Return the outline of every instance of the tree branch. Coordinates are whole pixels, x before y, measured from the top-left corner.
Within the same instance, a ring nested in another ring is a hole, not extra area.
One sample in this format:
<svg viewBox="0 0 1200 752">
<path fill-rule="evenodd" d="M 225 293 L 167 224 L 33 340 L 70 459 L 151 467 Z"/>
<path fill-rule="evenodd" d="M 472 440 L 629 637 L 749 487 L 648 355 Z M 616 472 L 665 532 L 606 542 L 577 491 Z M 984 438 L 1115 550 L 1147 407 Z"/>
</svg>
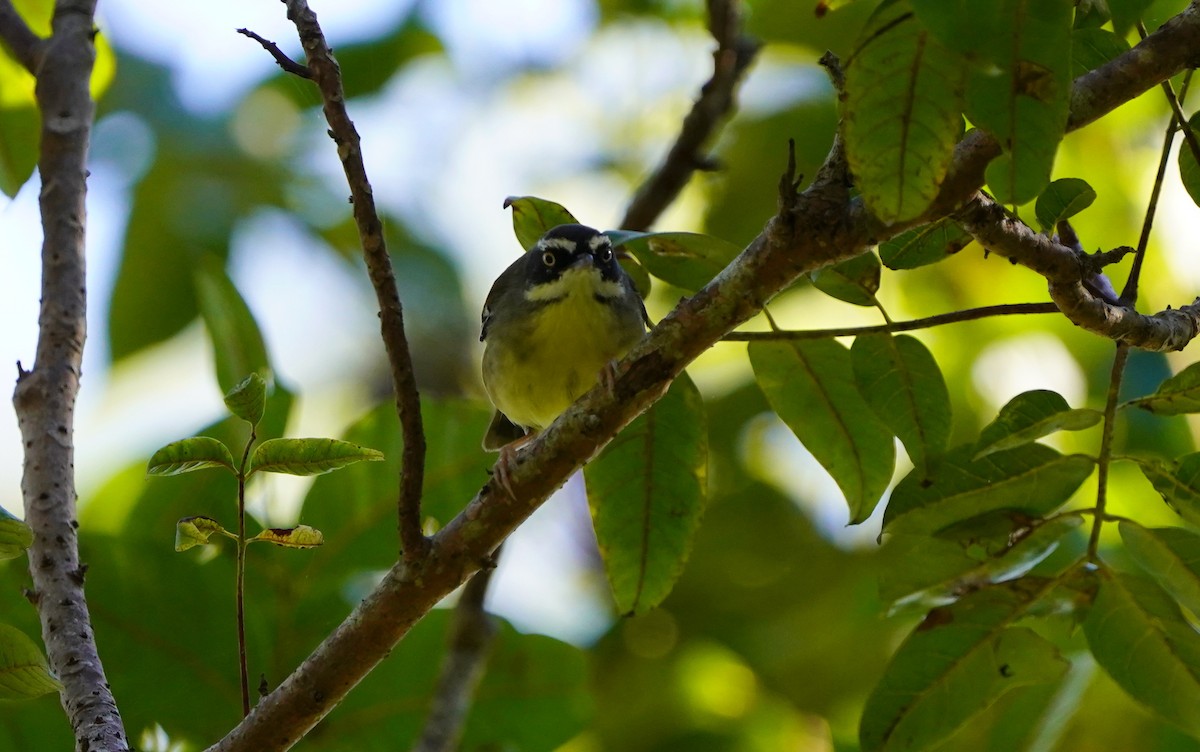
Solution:
<svg viewBox="0 0 1200 752">
<path fill-rule="evenodd" d="M 1113 261 L 1111 252 L 1098 258 L 1078 253 L 1033 230 L 1018 220 L 1008 216 L 1002 207 L 980 194 L 955 215 L 961 226 L 987 249 L 1032 269 L 1048 279 L 1051 299 L 1072 323 L 1094 333 L 1138 348 L 1161 351 L 1183 349 L 1200 331 L 1200 299 L 1179 309 L 1171 309 L 1149 316 L 1103 298 L 1090 283 L 1093 276 L 1099 273 L 1099 263 Z M 1118 255 L 1124 255 L 1133 249 L 1119 249 Z"/>
<path fill-rule="evenodd" d="M 494 561 L 470 578 L 455 609 L 448 648 L 437 687 L 434 694 L 428 719 L 419 741 L 414 747 L 414 752 L 453 752 L 457 750 L 463 727 L 497 630 L 494 620 L 487 613 L 484 606 L 487 589 L 496 565 Z"/>
<path fill-rule="evenodd" d="M 421 531 L 420 506 L 423 483 L 425 444 L 419 397 L 408 343 L 404 328 L 403 311 L 390 258 L 363 160 L 359 135 L 346 111 L 340 69 L 326 41 L 315 14 L 304 0 L 287 0 L 288 17 L 295 25 L 307 57 L 307 67 L 323 98 L 325 115 L 349 184 L 354 215 L 369 275 L 380 306 L 381 331 L 390 366 L 398 415 L 404 443 L 398 504 L 399 535 L 404 559 L 411 562 L 425 555 L 429 541 Z"/>
<path fill-rule="evenodd" d="M 31 73 L 36 76 L 44 53 L 46 41 L 33 32 L 16 10 L 10 0 L 0 0 L 0 40 L 12 53 L 14 58 Z"/>
<path fill-rule="evenodd" d="M 310 80 L 314 77 L 308 67 L 296 62 L 289 57 L 273 42 L 246 28 L 239 28 L 236 32 L 256 41 L 268 52 L 283 71 Z"/>
<path fill-rule="evenodd" d="M 1034 303 L 1001 304 L 967 309 L 911 320 L 869 326 L 849 327 L 813 330 L 741 331 L 729 332 L 722 341 L 798 340 L 823 339 L 835 337 L 847 337 L 878 333 L 890 333 L 910 331 L 998 316 L 1060 313 L 1058 308 L 1053 302 Z"/>
<path fill-rule="evenodd" d="M 398 562 L 336 630 L 274 691 L 210 752 L 264 752 L 287 749 L 324 717 L 361 678 L 375 666 L 429 609 L 486 563 L 491 552 L 550 495 L 636 416 L 652 404 L 683 368 L 806 272 L 861 254 L 876 243 L 902 231 L 906 226 L 886 227 L 869 215 L 860 201 L 849 199 L 839 141 L 835 139 L 834 149 L 811 185 L 802 193 L 795 193 L 793 173 L 781 181 L 780 210 L 739 256 L 701 291 L 681 301 L 618 365 L 618 375 L 611 389 L 593 388 L 519 452 L 509 474 L 512 497 L 491 479 L 455 518 L 433 537 L 427 558 Z M 1129 52 L 1076 82 L 1072 97 L 1074 127 L 1081 127 L 1193 62 L 1200 49 L 1200 11 L 1196 2 Z M 1000 152 L 995 140 L 977 131 L 962 140 L 937 205 L 912 226 L 953 211 L 980 189 L 987 161 Z"/>
<path fill-rule="evenodd" d="M 644 181 L 629 204 L 619 226 L 623 230 L 645 231 L 681 191 L 695 170 L 708 168 L 709 160 L 700 151 L 735 104 L 734 97 L 737 86 L 760 49 L 758 42 L 742 33 L 740 0 L 708 0 L 709 28 L 719 47 L 713 52 L 714 68 L 712 76 L 701 89 L 700 95 L 684 120 L 679 134 L 664 160 L 653 174 Z"/>
<path fill-rule="evenodd" d="M 93 41 L 94 0 L 59 0 L 55 7 L 50 38 L 33 53 L 27 46 L 23 60 L 37 75 L 36 97 L 42 121 L 39 171 L 41 178 L 40 207 L 43 231 L 41 304 L 35 366 L 29 372 L 20 369 L 13 399 L 25 450 L 22 484 L 26 521 L 36 534 L 28 555 L 49 665 L 63 686 L 59 696 L 76 738 L 76 749 L 98 752 L 128 751 L 125 731 L 99 657 L 85 597 L 76 530 L 76 494 L 74 478 L 73 421 L 86 329 L 85 247 L 86 158 L 94 107 L 88 87 L 95 56 Z M 12 27 L 6 17 L 6 40 Z M 0 5 L 11 10 L 6 0 L 0 0 Z"/>
</svg>

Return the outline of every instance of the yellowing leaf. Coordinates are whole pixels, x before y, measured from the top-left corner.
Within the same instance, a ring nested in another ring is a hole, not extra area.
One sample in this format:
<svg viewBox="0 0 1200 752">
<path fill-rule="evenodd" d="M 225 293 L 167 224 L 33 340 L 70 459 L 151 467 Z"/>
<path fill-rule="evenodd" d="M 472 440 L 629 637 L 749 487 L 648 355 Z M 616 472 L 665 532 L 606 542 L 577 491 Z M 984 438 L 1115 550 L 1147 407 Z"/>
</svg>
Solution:
<svg viewBox="0 0 1200 752">
<path fill-rule="evenodd" d="M 247 542 L 259 541 L 272 543 L 278 546 L 290 548 L 311 548 L 319 546 L 325 542 L 322 532 L 307 525 L 299 525 L 293 528 L 266 528 Z"/>
</svg>

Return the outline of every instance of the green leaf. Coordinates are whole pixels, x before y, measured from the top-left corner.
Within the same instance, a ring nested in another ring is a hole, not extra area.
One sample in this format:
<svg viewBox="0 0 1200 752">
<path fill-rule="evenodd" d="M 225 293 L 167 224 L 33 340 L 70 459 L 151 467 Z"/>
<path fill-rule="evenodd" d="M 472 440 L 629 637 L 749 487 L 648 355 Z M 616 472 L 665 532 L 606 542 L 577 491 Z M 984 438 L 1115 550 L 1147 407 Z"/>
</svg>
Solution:
<svg viewBox="0 0 1200 752">
<path fill-rule="evenodd" d="M 1048 184 L 1058 144 L 1064 133 L 1069 107 L 1072 0 L 999 0 L 1000 10 L 988 35 L 984 54 L 995 66 L 980 66 L 972 73 L 967 86 L 967 116 L 975 124 L 991 133 L 1004 148 L 1004 153 L 989 164 L 985 176 L 998 201 L 1005 204 L 1022 204 L 1036 197 Z"/>
<path fill-rule="evenodd" d="M 236 472 L 233 458 L 228 448 L 217 439 L 202 436 L 175 441 L 161 448 L 154 453 L 148 463 L 147 474 L 155 476 L 171 476 L 211 467 L 224 467 L 232 472 Z"/>
<path fill-rule="evenodd" d="M 504 207 L 512 209 L 513 225 L 515 234 L 523 249 L 529 251 L 548 230 L 560 225 L 578 223 L 572 214 L 558 203 L 531 196 L 518 197 L 510 196 L 504 200 Z"/>
<path fill-rule="evenodd" d="M 1104 416 L 1099 411 L 1088 409 L 1072 409 L 1061 395 L 1049 390 L 1032 390 L 1016 396 L 1002 407 L 996 419 L 984 428 L 975 446 L 974 459 L 979 459 L 992 453 L 1007 450 L 1033 441 L 1061 430 L 1082 430 L 1098 424 Z"/>
<path fill-rule="evenodd" d="M 830 296 L 855 305 L 868 306 L 875 306 L 875 294 L 880 287 L 881 266 L 878 258 L 871 251 L 831 266 L 823 267 L 809 274 L 810 278 L 815 287 Z"/>
<path fill-rule="evenodd" d="M 951 410 L 949 394 L 943 377 L 934 358 L 920 341 L 908 335 L 894 336 L 886 334 L 857 336 L 851 350 L 853 373 L 859 390 L 875 413 L 903 443 L 914 465 L 926 475 L 931 475 L 938 460 L 945 452 L 951 429 Z"/>
<path fill-rule="evenodd" d="M 1163 718 L 1175 724 L 1194 736 L 1200 736 L 1200 636 L 1184 617 L 1175 603 L 1151 580 L 1101 570 L 1099 591 L 1083 625 L 1087 641 L 1096 660 L 1127 693 Z"/>
<path fill-rule="evenodd" d="M 1072 33 L 1072 77 L 1077 77 L 1097 68 L 1122 54 L 1130 49 L 1129 44 L 1121 37 L 1106 29 L 1094 28 L 1077 28 Z"/>
<path fill-rule="evenodd" d="M 1058 223 L 1079 213 L 1091 205 L 1096 200 L 1096 191 L 1085 181 L 1078 178 L 1063 178 L 1051 182 L 1036 199 L 1035 212 L 1038 220 L 1044 230 L 1052 232 Z"/>
<path fill-rule="evenodd" d="M 23 554 L 33 541 L 33 531 L 26 523 L 12 515 L 0 506 L 0 561 L 15 558 Z"/>
<path fill-rule="evenodd" d="M 1181 180 L 1188 194 L 1196 204 L 1200 206 L 1200 165 L 1197 161 L 1196 155 L 1184 138 L 1179 149 L 1178 162 Z M 1200 134 L 1200 112 L 1196 112 L 1188 121 L 1189 126 L 1194 134 Z"/>
<path fill-rule="evenodd" d="M 323 474 L 361 461 L 381 461 L 385 456 L 379 451 L 343 441 L 325 438 L 280 438 L 266 441 L 257 447 L 252 456 L 247 474 L 258 472 L 273 472 L 304 476 Z"/>
<path fill-rule="evenodd" d="M 1165 501 L 1170 506 L 1185 520 L 1191 524 L 1200 526 L 1200 451 L 1180 457 L 1174 463 L 1166 464 L 1156 460 L 1138 459 L 1137 463 L 1143 474 Z"/>
<path fill-rule="evenodd" d="M 912 5 L 918 19 L 935 37 L 943 45 L 973 59 L 986 58 L 991 41 L 990 36 L 1001 21 L 998 16 L 1004 11 L 997 0 L 912 0 Z"/>
<path fill-rule="evenodd" d="M 915 16 L 907 0 L 897 0 L 880 5 L 864 29 L 858 45 L 845 68 L 844 132 L 847 160 L 869 210 L 886 223 L 912 219 L 931 205 L 944 178 L 962 127 L 962 91 L 967 67 L 962 57 L 943 46 Z"/>
<path fill-rule="evenodd" d="M 60 689 L 60 685 L 50 674 L 45 660 L 37 644 L 21 631 L 6 624 L 0 624 L 0 700 L 17 700 L 34 698 Z"/>
<path fill-rule="evenodd" d="M 1154 0 L 1108 0 L 1113 26 L 1116 34 L 1123 37 L 1127 35 L 1141 18 L 1146 10 L 1153 4 Z"/>
<path fill-rule="evenodd" d="M 607 235 L 611 238 L 614 246 L 628 249 L 650 274 L 685 290 L 693 292 L 703 288 L 741 252 L 741 248 L 719 238 L 702 234 L 681 232 L 637 233 L 622 231 L 607 231 Z"/>
<path fill-rule="evenodd" d="M 973 239 L 956 223 L 946 217 L 934 222 L 919 226 L 904 232 L 881 244 L 878 249 L 880 259 L 884 265 L 891 269 L 898 270 L 912 269 L 938 262 L 964 248 Z"/>
<path fill-rule="evenodd" d="M 321 531 L 307 525 L 299 525 L 292 528 L 266 528 L 246 542 L 268 542 L 281 547 L 292 548 L 313 548 L 324 544 L 324 537 Z"/>
<path fill-rule="evenodd" d="M 1018 513 L 1006 512 L 1002 514 L 1007 522 L 1000 534 L 982 540 L 970 537 L 945 538 L 945 530 L 933 536 L 901 533 L 891 535 L 883 551 L 884 561 L 880 576 L 880 595 L 883 600 L 901 607 L 910 603 L 941 605 L 985 585 L 1010 580 L 1024 575 L 1056 550 L 1063 537 L 1080 527 L 1084 519 L 1079 515 L 1062 515 L 1045 521 L 1032 520 Z M 965 532 L 966 522 L 953 527 Z"/>
<path fill-rule="evenodd" d="M 640 297 L 644 299 L 649 295 L 652 288 L 652 284 L 650 274 L 642 264 L 635 258 L 631 256 L 619 257 L 619 262 L 622 268 L 629 276 L 634 286 Z"/>
<path fill-rule="evenodd" d="M 207 256 L 197 268 L 194 278 L 199 309 L 211 339 L 215 358 L 217 380 L 223 394 L 231 393 L 240 383 L 249 373 L 270 374 L 270 367 L 263 339 L 253 315 L 225 272 L 221 260 Z"/>
<path fill-rule="evenodd" d="M 657 605 L 668 595 L 683 570 L 705 506 L 707 475 L 707 438 L 702 397 L 685 373 L 675 380 L 664 397 L 622 431 L 584 471 L 591 514 L 601 554 L 619 612 L 626 614 L 644 613 Z"/>
<path fill-rule="evenodd" d="M 257 373 L 251 373 L 224 396 L 224 402 L 232 414 L 253 425 L 257 425 L 261 421 L 265 411 L 266 401 L 266 381 Z"/>
<path fill-rule="evenodd" d="M 1121 521 L 1118 527 L 1126 549 L 1133 559 L 1182 605 L 1195 614 L 1200 612 L 1200 535 L 1181 528 L 1146 528 L 1132 521 Z"/>
<path fill-rule="evenodd" d="M 849 350 L 834 340 L 752 341 L 748 349 L 756 380 L 771 406 L 813 456 L 830 474 L 844 493 L 849 508 L 851 525 L 862 522 L 869 516 L 889 483 L 896 458 L 891 432 L 874 415 L 854 384 Z"/>
<path fill-rule="evenodd" d="M 1172 415 L 1200 413 L 1200 361 L 1188 366 L 1177 374 L 1163 381 L 1153 394 L 1132 400 L 1128 404 L 1159 415 Z"/>
<path fill-rule="evenodd" d="M 214 519 L 206 516 L 193 516 L 180 519 L 176 524 L 176 533 L 175 548 L 176 552 L 181 552 L 200 545 L 207 545 L 213 533 L 234 537 L 227 531 Z"/>
<path fill-rule="evenodd" d="M 925 749 L 954 732 L 1014 688 L 1056 682 L 1069 667 L 1054 645 L 1027 628 L 1011 626 L 1054 585 L 1052 580 L 1023 579 L 1004 585 L 987 587 L 969 594 L 956 604 L 932 610 L 897 650 L 865 706 L 860 726 L 860 742 L 863 752 L 896 752 Z"/>
<path fill-rule="evenodd" d="M 1004 452 L 995 453 L 973 461 L 974 448 L 966 444 L 950 451 L 944 458 L 937 476 L 930 482 L 914 469 L 893 490 L 883 520 L 884 532 L 935 531 L 955 523 L 992 511 L 1007 509 L 1018 510 L 1036 518 L 1051 512 L 1066 502 L 1093 470 L 1095 460 L 1083 455 L 1062 455 L 1046 446 L 1038 444 L 1026 444 Z"/>
<path fill-rule="evenodd" d="M 38 158 L 40 138 L 40 119 L 33 104 L 18 105 L 0 100 L 0 192 L 12 199 L 32 175 Z M 29 85 L 32 90 L 32 77 L 7 56 L 0 54 L 0 90 L 25 83 L 16 79 L 29 78 Z"/>
</svg>

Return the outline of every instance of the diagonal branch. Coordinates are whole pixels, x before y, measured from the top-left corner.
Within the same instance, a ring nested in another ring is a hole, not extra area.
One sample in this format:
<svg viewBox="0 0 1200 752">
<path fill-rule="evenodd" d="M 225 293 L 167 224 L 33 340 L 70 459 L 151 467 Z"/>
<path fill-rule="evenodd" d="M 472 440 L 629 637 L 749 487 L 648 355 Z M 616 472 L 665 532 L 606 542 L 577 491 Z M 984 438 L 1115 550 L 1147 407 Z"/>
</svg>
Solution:
<svg viewBox="0 0 1200 752">
<path fill-rule="evenodd" d="M 696 170 L 708 168 L 709 160 L 701 151 L 723 119 L 735 106 L 735 91 L 744 74 L 756 56 L 760 46 L 758 42 L 742 33 L 740 0 L 708 0 L 709 28 L 718 45 L 713 54 L 714 68 L 712 76 L 703 86 L 699 97 L 684 120 L 679 135 L 661 165 L 642 184 L 628 206 L 619 227 L 628 230 L 645 231 L 676 197 Z"/>
<path fill-rule="evenodd" d="M 20 370 L 13 399 L 25 450 L 22 484 L 26 520 L 36 535 L 28 555 L 49 665 L 61 684 L 60 698 L 74 733 L 77 748 L 97 752 L 125 752 L 128 748 L 125 731 L 98 654 L 83 588 L 85 567 L 79 562 L 74 472 L 73 421 L 86 329 L 85 258 L 85 208 L 87 147 L 95 110 L 88 86 L 96 52 L 92 41 L 95 0 L 58 0 L 49 39 L 27 47 L 19 32 L 13 47 L 37 76 L 36 97 L 42 121 L 39 168 L 42 184 L 40 199 L 43 232 L 41 305 L 36 360 L 32 371 Z M 11 44 L 13 27 L 8 0 L 0 0 L 0 24 Z"/>
<path fill-rule="evenodd" d="M 15 9 L 11 0 L 0 0 L 0 43 L 12 51 L 14 58 L 31 73 L 36 75 L 44 53 L 47 42 L 34 33 Z"/>
<path fill-rule="evenodd" d="M 370 279 L 379 302 L 382 336 L 388 357 L 404 444 L 398 504 L 398 522 L 401 547 L 405 561 L 416 561 L 426 553 L 428 542 L 421 530 L 420 508 L 425 458 L 425 441 L 419 399 L 410 350 L 404 328 L 403 311 L 390 258 L 363 160 L 359 135 L 346 110 L 340 70 L 314 14 L 305 0 L 287 0 L 288 17 L 295 25 L 308 60 L 307 70 L 320 90 L 324 103 L 324 112 L 350 187 L 353 213 Z"/>
<path fill-rule="evenodd" d="M 795 194 L 795 170 L 790 168 L 781 181 L 780 210 L 739 256 L 701 291 L 684 300 L 617 365 L 619 373 L 611 389 L 594 388 L 528 444 L 512 465 L 509 477 L 513 497 L 490 480 L 456 517 L 432 538 L 429 554 L 420 561 L 398 561 L 377 586 L 315 651 L 210 752 L 267 752 L 289 748 L 328 713 L 391 649 L 429 609 L 486 563 L 491 552 L 581 466 L 654 401 L 692 360 L 762 309 L 764 304 L 803 274 L 862 253 L 906 227 L 884 226 L 848 195 L 844 158 L 836 138 L 833 151 L 811 185 L 803 193 Z M 1081 127 L 1194 62 L 1200 49 L 1200 4 L 1196 2 L 1129 52 L 1076 81 L 1073 93 L 1073 127 Z M 995 140 L 978 132 L 963 139 L 937 204 L 913 225 L 947 214 L 971 198 L 982 185 L 985 164 L 1000 152 Z"/>
<path fill-rule="evenodd" d="M 1131 308 L 1106 300 L 1089 282 L 1099 271 L 1095 257 L 1081 254 L 1033 230 L 1019 220 L 1009 217 L 1000 206 L 980 193 L 954 216 L 962 227 L 987 249 L 1023 265 L 1047 278 L 1052 299 L 1065 316 L 1078 326 L 1118 342 L 1144 349 L 1161 351 L 1181 349 L 1200 333 L 1200 299 L 1178 309 L 1171 309 L 1152 315 L 1143 315 Z M 1120 249 L 1116 255 L 1124 255 L 1133 249 Z"/>
</svg>

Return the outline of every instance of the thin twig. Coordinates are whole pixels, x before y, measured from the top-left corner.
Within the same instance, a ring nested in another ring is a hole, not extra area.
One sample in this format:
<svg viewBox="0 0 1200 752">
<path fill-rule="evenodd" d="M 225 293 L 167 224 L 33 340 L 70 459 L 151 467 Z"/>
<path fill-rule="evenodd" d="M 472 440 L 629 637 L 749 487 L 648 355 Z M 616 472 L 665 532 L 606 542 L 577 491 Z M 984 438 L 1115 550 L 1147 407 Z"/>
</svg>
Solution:
<svg viewBox="0 0 1200 752">
<path fill-rule="evenodd" d="M 497 552 L 491 564 L 474 575 L 465 586 L 455 609 L 447 651 L 431 704 L 429 715 L 419 740 L 413 748 L 414 752 L 453 752 L 457 749 L 471 705 L 497 631 L 495 622 L 487 613 L 484 606 L 487 591 L 495 566 Z"/>
<path fill-rule="evenodd" d="M 79 561 L 74 466 L 74 414 L 86 331 L 85 206 L 88 143 L 95 112 L 88 85 L 96 56 L 93 41 L 95 0 L 59 0 L 54 10 L 51 37 L 32 54 L 26 46 L 22 63 L 32 63 L 37 77 L 36 95 L 42 123 L 38 167 L 42 184 L 39 197 L 43 235 L 39 329 L 34 368 L 20 371 L 13 400 L 25 451 L 22 485 L 26 520 L 35 533 L 29 559 L 49 665 L 61 684 L 60 698 L 76 739 L 75 748 L 92 752 L 127 752 L 129 746 L 123 724 L 99 657 L 83 587 L 85 566 Z M 12 18 L 4 20 L 5 38 L 11 40 Z"/>
<path fill-rule="evenodd" d="M 845 199 L 847 189 L 839 165 L 829 163 L 801 194 L 790 183 L 781 187 L 780 211 L 736 259 L 700 291 L 682 300 L 618 365 L 619 374 L 611 389 L 592 389 L 535 437 L 515 460 L 509 474 L 512 498 L 491 479 L 454 518 L 432 538 L 429 555 L 418 564 L 399 561 L 330 636 L 210 752 L 271 752 L 287 749 L 330 712 L 427 612 L 487 562 L 489 553 L 628 423 L 649 407 L 684 368 L 736 327 L 761 311 L 766 302 L 810 271 L 855 256 L 909 227 L 938 218 L 971 198 L 982 185 L 985 165 L 1001 151 L 994 139 L 975 130 L 961 141 L 935 207 L 903 226 L 882 227 L 858 200 Z M 1192 63 L 1200 46 L 1200 4 L 1194 3 L 1142 43 L 1073 84 L 1070 129 L 1091 122 Z M 840 160 L 840 146 L 835 146 L 826 162 Z"/>
<path fill-rule="evenodd" d="M 1124 343 L 1117 344 L 1106 400 L 1100 449 L 1098 458 L 1097 499 L 1092 527 L 1087 550 L 1089 560 L 1096 561 L 1102 525 L 1106 520 L 1107 488 L 1108 475 L 1112 457 L 1112 443 L 1118 396 L 1129 351 L 1129 347 Z"/>
<path fill-rule="evenodd" d="M 713 54 L 714 70 L 682 124 L 681 130 L 663 162 L 642 184 L 633 197 L 619 225 L 624 230 L 645 231 L 676 197 L 697 169 L 711 169 L 711 162 L 701 151 L 725 117 L 735 105 L 735 91 L 743 75 L 754 59 L 760 47 L 758 42 L 742 33 L 740 0 L 708 0 L 709 24 L 710 30 L 718 45 Z"/>
<path fill-rule="evenodd" d="M 1183 111 L 1181 103 L 1183 95 L 1176 97 L 1173 87 L 1169 79 L 1161 81 L 1159 87 L 1163 90 L 1169 106 L 1183 134 L 1184 140 L 1196 161 L 1200 163 L 1200 143 L 1191 128 L 1187 116 Z M 1139 19 L 1137 26 L 1140 37 L 1144 40 L 1149 36 L 1143 22 Z M 1187 73 L 1190 77 L 1191 68 Z"/>
<path fill-rule="evenodd" d="M 721 341 L 803 340 L 858 336 L 867 334 L 904 332 L 997 316 L 1058 313 L 1058 307 L 1052 302 L 1036 303 L 999 304 L 968 309 L 911 320 L 878 325 L 811 330 L 784 330 L 749 332 L 735 331 L 724 336 Z"/>
<path fill-rule="evenodd" d="M 246 637 L 245 632 L 245 577 L 247 542 L 245 518 L 246 514 L 245 498 L 246 474 L 251 449 L 257 438 L 255 429 L 252 425 L 237 473 L 237 514 L 238 520 L 235 575 L 235 612 L 239 665 L 239 672 L 243 717 L 250 712 L 250 702 Z"/>
<path fill-rule="evenodd" d="M 46 41 L 33 32 L 13 6 L 11 0 L 0 0 L 0 42 L 12 52 L 14 58 L 28 71 L 36 76 L 45 47 Z"/>
<path fill-rule="evenodd" d="M 288 56 L 273 42 L 246 28 L 239 28 L 236 32 L 256 41 L 271 55 L 282 70 L 305 79 L 313 79 L 312 72 L 308 67 L 293 60 Z"/>
<path fill-rule="evenodd" d="M 324 112 L 350 188 L 353 211 L 368 272 L 380 307 L 381 332 L 389 362 L 404 445 L 398 499 L 398 527 L 403 558 L 409 562 L 419 561 L 426 553 L 430 542 L 422 533 L 420 511 L 425 457 L 425 441 L 418 393 L 411 355 L 404 327 L 403 311 L 391 261 L 364 164 L 359 135 L 346 110 L 340 70 L 314 14 L 305 0 L 287 0 L 288 17 L 295 25 L 307 57 L 308 67 L 324 101 Z"/>
<path fill-rule="evenodd" d="M 1164 136 L 1160 159 L 1140 234 L 1136 252 L 1130 272 L 1120 297 L 1124 304 L 1132 306 L 1136 304 L 1141 271 L 1168 163 L 1175 132 L 1180 126 L 1180 102 L 1175 100 L 1174 92 L 1170 89 L 1169 81 L 1164 81 L 1168 98 L 1174 105 L 1175 114 L 1168 123 Z M 1186 96 L 1193 70 L 1189 69 L 1185 74 L 1180 95 L 1180 101 Z"/>
</svg>

